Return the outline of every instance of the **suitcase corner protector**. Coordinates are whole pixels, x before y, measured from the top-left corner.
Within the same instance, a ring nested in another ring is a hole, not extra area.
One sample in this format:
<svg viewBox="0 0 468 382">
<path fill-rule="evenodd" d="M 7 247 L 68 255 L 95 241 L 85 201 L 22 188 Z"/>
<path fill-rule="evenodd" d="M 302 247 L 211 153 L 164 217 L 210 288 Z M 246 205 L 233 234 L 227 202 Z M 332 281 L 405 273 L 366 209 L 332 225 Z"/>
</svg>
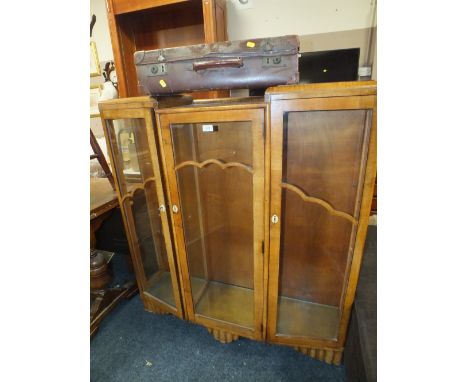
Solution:
<svg viewBox="0 0 468 382">
<path fill-rule="evenodd" d="M 145 51 L 136 51 L 134 54 L 134 64 L 136 65 L 140 64 L 143 60 L 145 55 Z"/>
</svg>

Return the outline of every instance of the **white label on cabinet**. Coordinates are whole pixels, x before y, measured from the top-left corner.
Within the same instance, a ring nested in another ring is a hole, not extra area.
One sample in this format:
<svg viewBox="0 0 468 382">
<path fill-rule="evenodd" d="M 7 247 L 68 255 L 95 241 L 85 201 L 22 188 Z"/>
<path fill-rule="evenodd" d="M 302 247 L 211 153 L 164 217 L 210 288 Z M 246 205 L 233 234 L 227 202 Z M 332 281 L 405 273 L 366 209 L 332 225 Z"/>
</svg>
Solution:
<svg viewBox="0 0 468 382">
<path fill-rule="evenodd" d="M 202 127 L 202 131 L 205 132 L 217 132 L 218 130 L 218 125 L 208 124 L 203 124 Z"/>
<path fill-rule="evenodd" d="M 214 130 L 214 126 L 211 124 L 207 125 L 209 124 L 206 124 L 202 125 L 202 131 L 205 132 L 213 132 Z"/>
</svg>

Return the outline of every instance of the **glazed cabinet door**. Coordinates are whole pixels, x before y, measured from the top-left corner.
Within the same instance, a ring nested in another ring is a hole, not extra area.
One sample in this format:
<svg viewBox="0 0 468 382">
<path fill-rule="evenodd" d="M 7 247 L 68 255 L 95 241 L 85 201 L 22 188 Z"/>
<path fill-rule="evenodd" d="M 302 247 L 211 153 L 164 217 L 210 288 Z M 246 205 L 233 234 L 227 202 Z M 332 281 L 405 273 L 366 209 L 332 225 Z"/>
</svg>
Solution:
<svg viewBox="0 0 468 382">
<path fill-rule="evenodd" d="M 267 337 L 274 342 L 320 348 L 343 346 L 343 341 L 353 297 L 360 257 L 353 257 L 356 247 L 361 248 L 369 214 L 372 191 L 368 190 L 375 173 L 375 96 L 338 97 L 271 101 L 271 186 L 270 247 Z M 334 356 L 331 350 L 327 355 Z"/>
<path fill-rule="evenodd" d="M 209 328 L 213 333 L 227 333 L 227 338 L 220 338 L 224 342 L 230 342 L 232 334 L 258 339 L 262 338 L 262 296 L 264 221 L 263 209 L 264 199 L 264 108 L 255 109 L 214 111 L 193 111 L 174 113 L 158 112 L 158 122 L 162 132 L 172 215 L 178 257 L 181 267 L 186 310 L 190 319 Z"/>
<path fill-rule="evenodd" d="M 163 190 L 154 130 L 154 111 L 150 108 L 136 108 L 101 111 L 103 126 L 105 126 L 107 143 L 109 148 L 116 180 L 120 205 L 130 247 L 140 293 L 146 309 L 155 312 L 169 312 L 183 319 L 183 312 L 178 283 L 176 266 L 174 259 Z"/>
</svg>

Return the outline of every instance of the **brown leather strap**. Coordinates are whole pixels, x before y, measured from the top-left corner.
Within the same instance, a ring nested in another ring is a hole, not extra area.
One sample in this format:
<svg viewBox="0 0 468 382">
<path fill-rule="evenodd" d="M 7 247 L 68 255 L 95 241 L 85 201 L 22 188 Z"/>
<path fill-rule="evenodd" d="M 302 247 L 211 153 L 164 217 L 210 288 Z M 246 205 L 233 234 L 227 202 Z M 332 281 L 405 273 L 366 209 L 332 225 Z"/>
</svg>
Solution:
<svg viewBox="0 0 468 382">
<path fill-rule="evenodd" d="M 217 59 L 209 60 L 197 61 L 193 63 L 193 70 L 195 71 L 209 69 L 224 68 L 228 67 L 235 68 L 239 68 L 243 66 L 243 61 L 241 57 L 237 58 Z"/>
</svg>

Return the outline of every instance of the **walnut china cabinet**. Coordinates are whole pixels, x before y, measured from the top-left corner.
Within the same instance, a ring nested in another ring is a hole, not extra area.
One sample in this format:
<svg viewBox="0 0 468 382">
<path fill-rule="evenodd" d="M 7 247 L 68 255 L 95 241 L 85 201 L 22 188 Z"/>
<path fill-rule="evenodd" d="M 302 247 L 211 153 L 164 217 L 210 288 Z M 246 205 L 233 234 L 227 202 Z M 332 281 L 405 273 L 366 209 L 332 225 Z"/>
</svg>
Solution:
<svg viewBox="0 0 468 382">
<path fill-rule="evenodd" d="M 166 106 L 148 97 L 131 98 L 101 102 L 99 107 L 115 176 L 119 202 L 128 239 L 140 294 L 146 310 L 163 313 L 167 311 L 183 319 L 183 305 L 180 296 L 176 264 L 171 242 L 160 168 L 154 133 L 154 108 Z M 174 97 L 169 100 L 171 104 L 180 104 L 192 102 L 190 97 Z"/>
<path fill-rule="evenodd" d="M 268 89 L 265 98 L 199 100 L 187 105 L 163 108 L 150 101 L 115 100 L 101 105 L 117 180 L 120 201 L 132 243 L 132 249 L 141 295 L 148 310 L 173 313 L 204 326 L 221 342 L 228 343 L 241 336 L 291 346 L 312 357 L 334 364 L 340 363 L 357 282 L 371 205 L 376 166 L 376 83 L 370 81 L 327 84 L 280 86 Z"/>
</svg>

